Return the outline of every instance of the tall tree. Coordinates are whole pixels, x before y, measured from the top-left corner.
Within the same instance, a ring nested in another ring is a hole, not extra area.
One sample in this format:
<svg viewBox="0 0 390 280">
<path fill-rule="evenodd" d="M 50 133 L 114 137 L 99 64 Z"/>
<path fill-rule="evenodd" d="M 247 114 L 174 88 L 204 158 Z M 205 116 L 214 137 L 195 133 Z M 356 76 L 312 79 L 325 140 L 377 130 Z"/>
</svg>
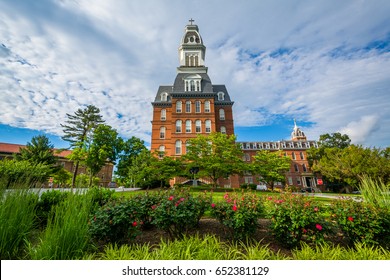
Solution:
<svg viewBox="0 0 390 280">
<path fill-rule="evenodd" d="M 89 184 L 89 188 L 92 184 L 92 180 L 98 173 L 107 162 L 115 163 L 120 147 L 120 139 L 116 130 L 111 127 L 111 126 L 103 124 L 99 124 L 94 130 L 91 138 L 92 138 L 88 145 L 86 155 L 85 164 L 89 172 L 90 177 Z"/>
<path fill-rule="evenodd" d="M 125 141 L 120 141 L 121 150 L 118 156 L 119 161 L 118 162 L 115 174 L 118 176 L 119 180 L 126 180 L 128 177 L 129 167 L 132 166 L 135 159 L 140 153 L 148 150 L 145 146 L 144 141 L 138 138 L 133 136 Z"/>
<path fill-rule="evenodd" d="M 266 150 L 262 150 L 257 152 L 255 156 L 253 156 L 253 161 L 251 167 L 253 173 L 259 176 L 259 180 L 265 182 L 273 191 L 275 182 L 285 182 L 285 173 L 290 169 L 290 165 L 291 161 L 290 158 L 282 155 L 281 152 L 271 152 Z"/>
<path fill-rule="evenodd" d="M 225 178 L 233 174 L 239 173 L 243 167 L 242 155 L 243 155 L 241 148 L 235 141 L 236 139 L 234 135 L 228 135 L 220 133 L 211 133 L 209 136 L 199 135 L 195 138 L 189 140 L 189 146 L 187 146 L 187 151 L 183 158 L 188 161 L 188 168 L 196 167 L 199 168 L 198 177 L 209 177 L 213 182 L 213 187 L 217 187 L 217 182 L 219 178 Z"/>
<path fill-rule="evenodd" d="M 104 121 L 99 113 L 100 113 L 100 109 L 92 105 L 88 105 L 85 109 L 79 109 L 73 114 L 75 115 L 67 114 L 68 121 L 67 119 L 65 124 L 60 124 L 63 128 L 64 135 L 62 139 L 69 142 L 71 148 L 83 149 L 90 140 L 90 136 L 94 129 L 100 124 L 104 123 Z M 80 160 L 76 158 L 75 161 L 75 166 L 72 181 L 72 187 L 74 187 L 79 165 Z"/>
</svg>

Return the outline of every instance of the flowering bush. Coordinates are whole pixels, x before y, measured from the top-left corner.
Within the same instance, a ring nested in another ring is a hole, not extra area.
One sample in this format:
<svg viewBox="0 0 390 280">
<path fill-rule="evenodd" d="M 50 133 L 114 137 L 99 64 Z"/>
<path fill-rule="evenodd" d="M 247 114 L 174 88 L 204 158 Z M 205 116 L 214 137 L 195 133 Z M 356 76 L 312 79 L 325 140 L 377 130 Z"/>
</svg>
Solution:
<svg viewBox="0 0 390 280">
<path fill-rule="evenodd" d="M 187 189 L 180 189 L 177 191 L 168 190 L 165 194 L 161 195 L 159 202 L 151 207 L 153 210 L 151 214 L 152 218 L 153 218 L 152 223 L 169 234 L 172 239 L 176 238 L 181 239 L 187 231 L 197 226 L 211 200 L 211 198 L 204 193 L 196 197 L 192 196 Z"/>
<path fill-rule="evenodd" d="M 331 228 L 331 223 L 325 219 L 323 206 L 318 205 L 312 200 L 302 195 L 286 194 L 277 198 L 269 197 L 268 200 L 268 204 L 271 204 L 270 211 L 271 219 L 272 221 L 271 228 L 274 235 L 279 242 L 283 243 L 288 247 L 296 247 L 302 241 L 318 243 L 323 242 L 326 235 L 332 232 Z"/>
<path fill-rule="evenodd" d="M 258 225 L 258 220 L 263 213 L 263 206 L 259 198 L 256 194 L 247 192 L 241 195 L 234 193 L 226 193 L 222 202 L 212 203 L 211 206 L 211 214 L 222 224 L 228 228 L 233 239 L 241 240 L 254 234 Z"/>
<path fill-rule="evenodd" d="M 390 215 L 388 210 L 380 207 L 375 207 L 371 204 L 355 201 L 351 199 L 340 199 L 340 200 L 333 202 L 331 206 L 331 217 L 337 224 L 340 229 L 351 245 L 357 242 L 361 242 L 370 245 L 381 245 L 385 247 L 389 247 L 390 239 Z"/>
<path fill-rule="evenodd" d="M 153 223 L 153 212 L 156 207 L 159 203 L 162 198 L 162 194 L 158 192 L 146 192 L 143 194 L 137 195 L 131 198 L 131 199 L 136 206 L 139 219 L 143 221 L 142 228 L 143 229 L 147 229 L 151 227 Z"/>
<path fill-rule="evenodd" d="M 107 204 L 102 207 L 97 209 L 91 216 L 89 222 L 89 231 L 94 241 L 101 243 L 101 242 L 105 243 L 109 242 L 114 243 L 123 243 L 135 238 L 140 232 L 140 228 L 144 222 L 139 217 L 137 205 L 131 198 L 126 200 L 121 200 L 108 202 Z"/>
</svg>

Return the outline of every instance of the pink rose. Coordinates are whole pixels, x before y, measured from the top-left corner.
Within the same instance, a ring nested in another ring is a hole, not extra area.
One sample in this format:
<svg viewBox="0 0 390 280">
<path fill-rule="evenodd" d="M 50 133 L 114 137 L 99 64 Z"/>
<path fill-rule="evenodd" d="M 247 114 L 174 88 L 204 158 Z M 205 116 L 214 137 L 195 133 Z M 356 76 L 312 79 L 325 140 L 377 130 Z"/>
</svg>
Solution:
<svg viewBox="0 0 390 280">
<path fill-rule="evenodd" d="M 216 205 L 213 203 L 211 205 L 212 208 L 215 208 Z"/>
<path fill-rule="evenodd" d="M 316 224 L 316 228 L 320 231 L 324 228 L 319 224 Z"/>
</svg>

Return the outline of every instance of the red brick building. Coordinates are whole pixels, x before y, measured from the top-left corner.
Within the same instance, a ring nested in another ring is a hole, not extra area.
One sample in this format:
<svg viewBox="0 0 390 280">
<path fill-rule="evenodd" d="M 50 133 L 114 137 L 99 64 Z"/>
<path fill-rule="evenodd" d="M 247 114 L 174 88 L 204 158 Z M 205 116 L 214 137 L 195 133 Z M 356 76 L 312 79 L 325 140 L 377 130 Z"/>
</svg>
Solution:
<svg viewBox="0 0 390 280">
<path fill-rule="evenodd" d="M 8 159 L 12 159 L 14 155 L 19 153 L 20 149 L 25 147 L 25 145 L 14 144 L 6 143 L 0 143 L 0 160 Z M 64 169 L 72 173 L 73 173 L 75 164 L 66 157 L 71 154 L 72 150 L 58 150 L 54 149 L 54 155 L 58 157 L 58 164 L 64 167 Z M 114 165 L 110 163 L 107 163 L 98 174 L 97 176 L 100 180 L 100 185 L 106 187 L 112 181 L 112 177 L 113 169 Z M 88 174 L 85 167 L 80 166 L 78 170 L 78 174 Z"/>
<path fill-rule="evenodd" d="M 178 157 L 186 153 L 186 145 L 188 140 L 195 137 L 199 134 L 208 134 L 212 132 L 221 132 L 229 135 L 234 134 L 234 126 L 232 106 L 234 102 L 232 101 L 225 85 L 213 85 L 207 73 L 208 69 L 205 65 L 205 56 L 206 48 L 204 44 L 197 25 L 192 24 L 192 20 L 187 24 L 178 50 L 179 58 L 179 65 L 173 85 L 159 86 L 154 102 L 152 102 L 153 110 L 151 145 L 151 151 L 163 151 L 167 156 Z M 307 141 L 306 136 L 295 124 L 291 140 L 274 142 L 240 142 L 244 155 L 244 161 L 250 162 L 257 151 L 263 149 L 273 151 L 281 150 L 292 159 L 290 171 L 286 173 L 286 184 L 301 187 L 316 187 L 316 180 L 308 165 L 306 150 L 318 144 L 314 141 Z M 241 177 L 233 176 L 227 179 L 219 179 L 220 186 L 231 187 L 237 187 L 244 183 L 252 183 L 261 184 L 253 175 L 247 174 Z M 183 182 L 178 177 L 174 182 Z"/>
</svg>

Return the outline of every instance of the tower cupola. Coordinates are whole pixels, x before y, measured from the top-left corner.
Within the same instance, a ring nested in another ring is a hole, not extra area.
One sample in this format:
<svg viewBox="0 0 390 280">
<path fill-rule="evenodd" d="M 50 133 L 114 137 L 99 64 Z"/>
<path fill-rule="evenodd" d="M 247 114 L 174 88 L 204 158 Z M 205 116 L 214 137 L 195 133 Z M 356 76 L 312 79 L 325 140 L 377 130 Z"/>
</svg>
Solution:
<svg viewBox="0 0 390 280">
<path fill-rule="evenodd" d="M 292 133 L 291 134 L 292 140 L 295 141 L 306 141 L 307 139 L 303 131 L 297 126 L 296 121 L 294 118 L 294 128 Z"/>
</svg>

